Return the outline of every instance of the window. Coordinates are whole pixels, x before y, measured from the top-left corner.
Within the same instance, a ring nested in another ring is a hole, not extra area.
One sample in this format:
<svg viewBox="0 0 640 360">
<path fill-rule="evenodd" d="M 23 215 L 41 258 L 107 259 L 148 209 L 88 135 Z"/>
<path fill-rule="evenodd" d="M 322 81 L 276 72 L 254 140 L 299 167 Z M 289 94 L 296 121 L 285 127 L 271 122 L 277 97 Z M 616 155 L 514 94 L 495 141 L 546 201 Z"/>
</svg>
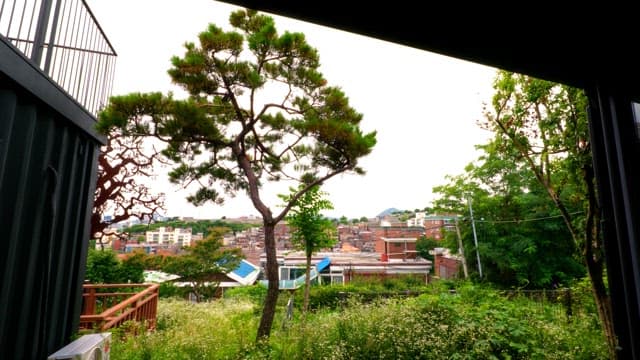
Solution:
<svg viewBox="0 0 640 360">
<path fill-rule="evenodd" d="M 281 267 L 280 270 L 280 280 L 289 280 L 289 268 Z"/>
</svg>

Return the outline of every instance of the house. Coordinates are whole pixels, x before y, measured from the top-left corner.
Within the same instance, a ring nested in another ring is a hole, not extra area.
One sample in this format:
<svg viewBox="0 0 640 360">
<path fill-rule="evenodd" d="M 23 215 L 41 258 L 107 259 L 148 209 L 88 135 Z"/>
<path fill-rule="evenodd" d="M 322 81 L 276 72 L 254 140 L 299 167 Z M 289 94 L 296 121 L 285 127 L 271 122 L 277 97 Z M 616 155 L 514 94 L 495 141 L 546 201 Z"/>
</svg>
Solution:
<svg viewBox="0 0 640 360">
<path fill-rule="evenodd" d="M 400 259 L 405 260 L 417 258 L 417 249 L 416 251 L 417 238 L 413 237 L 389 238 L 385 237 L 381 237 L 379 241 L 381 245 L 382 251 L 380 251 L 382 261 L 388 261 L 391 259 Z"/>
<path fill-rule="evenodd" d="M 381 226 L 372 228 L 373 236 L 375 244 L 375 251 L 379 254 L 394 252 L 389 250 L 387 245 L 384 239 L 396 239 L 405 238 L 412 239 L 415 244 L 416 239 L 423 235 L 424 235 L 424 228 L 420 227 L 408 227 L 403 224 L 399 226 Z M 415 250 L 415 245 L 412 249 Z"/>
<path fill-rule="evenodd" d="M 431 216 L 426 216 L 422 219 L 423 225 L 425 232 L 425 237 L 437 240 L 441 240 L 444 236 L 445 230 L 455 230 L 455 216 L 443 215 L 429 215 Z"/>
<path fill-rule="evenodd" d="M 230 272 L 213 276 L 210 280 L 217 283 L 219 288 L 217 296 L 222 296 L 225 289 L 234 287 L 254 285 L 260 274 L 260 268 L 244 259 L 242 259 L 236 268 Z M 177 286 L 190 286 L 189 280 L 181 279 L 179 275 L 169 274 L 159 271 L 149 270 L 145 270 L 144 273 L 145 282 L 163 283 L 169 281 L 173 282 Z"/>
<path fill-rule="evenodd" d="M 338 284 L 347 283 L 356 278 L 368 277 L 383 278 L 409 276 L 418 277 L 428 283 L 428 275 L 432 267 L 432 261 L 419 258 L 405 260 L 399 259 L 388 259 L 382 262 L 380 254 L 364 252 L 318 252 L 312 257 L 311 264 L 316 267 L 317 275 L 312 278 L 319 284 Z M 306 264 L 306 258 L 302 252 L 290 252 L 286 253 L 280 252 L 278 256 L 279 276 L 280 281 L 297 281 L 297 284 L 302 284 L 304 280 L 303 276 Z M 263 269 L 266 265 L 266 255 L 262 254 L 260 258 L 260 264 Z"/>
<path fill-rule="evenodd" d="M 457 255 L 451 254 L 448 249 L 442 248 L 436 248 L 432 250 L 434 257 L 434 268 L 435 276 L 441 279 L 454 279 L 460 277 L 460 271 L 463 265 L 463 260 L 461 256 Z"/>
</svg>

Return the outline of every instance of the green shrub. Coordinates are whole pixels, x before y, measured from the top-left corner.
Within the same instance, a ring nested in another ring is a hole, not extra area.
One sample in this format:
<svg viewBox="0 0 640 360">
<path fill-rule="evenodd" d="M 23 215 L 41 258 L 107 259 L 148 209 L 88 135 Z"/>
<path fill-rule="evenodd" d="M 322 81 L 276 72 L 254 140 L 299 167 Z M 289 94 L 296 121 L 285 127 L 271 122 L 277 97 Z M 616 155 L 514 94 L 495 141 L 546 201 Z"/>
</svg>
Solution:
<svg viewBox="0 0 640 360">
<path fill-rule="evenodd" d="M 302 318 L 300 310 L 294 310 L 293 319 L 285 321 L 285 307 L 290 292 L 281 292 L 270 339 L 257 345 L 254 340 L 262 306 L 251 299 L 259 298 L 260 303 L 266 289 L 262 287 L 247 287 L 227 291 L 224 298 L 215 302 L 194 304 L 174 299 L 161 299 L 158 314 L 157 331 L 132 338 L 114 338 L 111 356 L 115 359 L 378 359 L 607 359 L 607 349 L 602 330 L 591 322 L 595 314 L 582 310 L 576 311 L 569 323 L 562 303 L 534 301 L 526 297 L 507 298 L 498 290 L 462 282 L 444 284 L 434 284 L 420 296 L 407 298 L 377 298 L 363 302 L 363 295 L 372 294 L 370 286 L 359 287 L 354 285 L 318 287 L 311 288 L 316 309 Z M 295 295 L 298 304 L 302 291 L 298 290 Z"/>
<path fill-rule="evenodd" d="M 164 282 L 160 284 L 159 289 L 159 296 L 162 298 L 168 298 L 173 297 L 184 298 L 184 293 L 183 289 L 180 288 L 169 282 Z"/>
<path fill-rule="evenodd" d="M 225 290 L 224 294 L 224 298 L 234 298 L 244 300 L 246 300 L 262 305 L 262 304 L 267 292 L 267 288 L 260 284 L 256 284 L 251 286 L 246 286 L 236 287 Z"/>
<path fill-rule="evenodd" d="M 90 249 L 88 253 L 86 268 L 85 279 L 95 284 L 106 283 L 144 283 L 144 278 L 143 274 L 144 266 L 140 257 L 135 255 L 128 258 L 122 261 L 118 260 L 117 255 L 113 250 L 100 250 Z"/>
</svg>

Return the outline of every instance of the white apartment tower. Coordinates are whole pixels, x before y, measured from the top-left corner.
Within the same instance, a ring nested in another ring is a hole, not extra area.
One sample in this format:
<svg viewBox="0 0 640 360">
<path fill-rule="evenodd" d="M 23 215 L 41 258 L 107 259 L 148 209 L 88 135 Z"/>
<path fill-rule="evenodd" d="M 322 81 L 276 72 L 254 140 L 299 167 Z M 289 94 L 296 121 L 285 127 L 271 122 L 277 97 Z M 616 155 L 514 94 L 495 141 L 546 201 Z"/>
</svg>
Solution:
<svg viewBox="0 0 640 360">
<path fill-rule="evenodd" d="M 146 242 L 154 244 L 169 244 L 181 246 L 188 246 L 192 245 L 192 228 L 178 228 L 164 227 L 160 227 L 154 231 L 146 231 Z"/>
</svg>

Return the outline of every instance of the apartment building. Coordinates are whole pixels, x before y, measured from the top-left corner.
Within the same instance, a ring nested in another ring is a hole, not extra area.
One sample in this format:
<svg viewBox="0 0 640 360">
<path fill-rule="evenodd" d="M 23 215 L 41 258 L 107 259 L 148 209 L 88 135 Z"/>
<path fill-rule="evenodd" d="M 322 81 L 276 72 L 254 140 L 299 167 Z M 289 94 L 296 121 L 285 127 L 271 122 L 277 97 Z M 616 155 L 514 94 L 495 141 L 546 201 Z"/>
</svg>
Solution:
<svg viewBox="0 0 640 360">
<path fill-rule="evenodd" d="M 192 235 L 192 228 L 182 228 L 160 227 L 152 231 L 147 231 L 145 235 L 147 243 L 152 244 L 187 246 L 191 246 L 195 242 L 197 238 L 202 239 L 202 234 L 199 234 L 199 237 Z"/>
</svg>

